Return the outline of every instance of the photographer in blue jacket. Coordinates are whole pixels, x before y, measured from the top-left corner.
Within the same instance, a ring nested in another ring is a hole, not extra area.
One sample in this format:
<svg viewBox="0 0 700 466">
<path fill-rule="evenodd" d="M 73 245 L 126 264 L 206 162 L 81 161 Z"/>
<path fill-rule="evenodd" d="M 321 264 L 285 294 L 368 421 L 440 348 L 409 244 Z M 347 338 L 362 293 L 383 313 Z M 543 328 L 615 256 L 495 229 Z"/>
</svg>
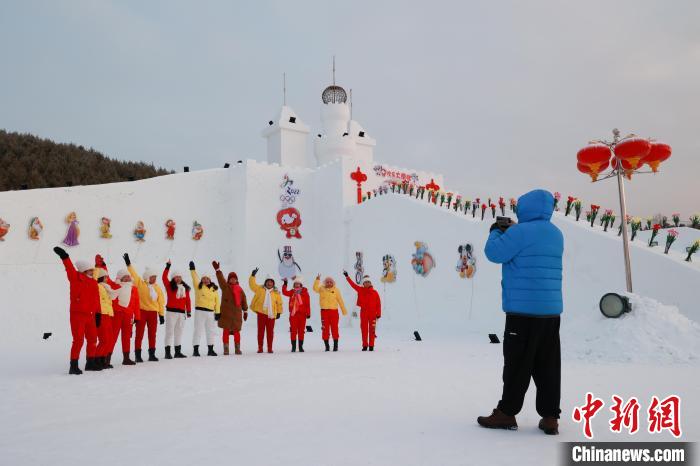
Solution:
<svg viewBox="0 0 700 466">
<path fill-rule="evenodd" d="M 485 254 L 491 262 L 502 264 L 502 307 L 506 315 L 503 349 L 504 361 L 502 398 L 490 416 L 478 417 L 477 421 L 482 427 L 517 430 L 516 415 L 521 411 L 531 377 L 536 385 L 536 408 L 541 417 L 539 428 L 549 435 L 558 434 L 558 422 L 560 411 L 561 366 L 559 333 L 560 315 L 563 311 L 562 290 L 562 260 L 564 245 L 562 232 L 551 222 L 554 205 L 553 194 L 544 190 L 533 190 L 520 197 L 517 206 L 518 224 L 506 218 L 500 218 L 492 226 L 485 248 Z"/>
</svg>

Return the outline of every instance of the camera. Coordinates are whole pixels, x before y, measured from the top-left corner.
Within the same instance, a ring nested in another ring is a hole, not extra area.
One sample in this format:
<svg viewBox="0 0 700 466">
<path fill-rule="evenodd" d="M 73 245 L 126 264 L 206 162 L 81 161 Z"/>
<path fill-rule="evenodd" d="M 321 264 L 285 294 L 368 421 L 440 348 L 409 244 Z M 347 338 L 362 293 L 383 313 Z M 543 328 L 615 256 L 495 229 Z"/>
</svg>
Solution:
<svg viewBox="0 0 700 466">
<path fill-rule="evenodd" d="M 503 217 L 499 216 L 497 217 L 496 218 L 496 224 L 497 226 L 500 230 L 505 232 L 509 227 L 513 225 L 513 222 L 510 217 Z"/>
</svg>

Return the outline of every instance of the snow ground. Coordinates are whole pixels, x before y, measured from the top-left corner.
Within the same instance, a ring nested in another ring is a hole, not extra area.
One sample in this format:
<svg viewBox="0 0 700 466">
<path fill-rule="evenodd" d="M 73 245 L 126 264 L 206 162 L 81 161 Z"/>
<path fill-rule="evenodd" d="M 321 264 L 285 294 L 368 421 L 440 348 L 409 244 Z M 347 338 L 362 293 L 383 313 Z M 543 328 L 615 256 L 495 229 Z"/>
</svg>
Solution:
<svg viewBox="0 0 700 466">
<path fill-rule="evenodd" d="M 581 426 L 570 421 L 573 406 L 582 404 L 587 390 L 609 402 L 611 394 L 639 397 L 644 409 L 651 395 L 679 394 L 683 399 L 683 439 L 697 441 L 700 430 L 700 411 L 696 401 L 700 386 L 695 365 L 682 364 L 594 363 L 572 359 L 563 360 L 562 435 L 550 438 L 538 431 L 532 386 L 523 412 L 518 416 L 519 432 L 480 429 L 475 422 L 476 416 L 490 413 L 500 396 L 501 345 L 489 344 L 486 336 L 453 324 L 449 330 L 421 332 L 425 341 L 417 342 L 402 332 L 382 331 L 380 320 L 378 352 L 359 352 L 359 329 L 341 328 L 341 352 L 322 353 L 319 333 L 308 334 L 306 354 L 290 354 L 285 332 L 278 332 L 274 355 L 255 354 L 255 325 L 244 327 L 242 357 L 205 357 L 147 363 L 79 376 L 67 376 L 66 343 L 60 338 L 41 340 L 20 354 L 13 353 L 0 361 L 0 456 L 7 465 L 74 465 L 96 460 L 99 465 L 179 464 L 318 465 L 389 465 L 556 464 L 560 441 L 583 441 Z M 611 416 L 607 410 L 594 419 L 595 440 L 674 440 L 666 431 L 653 437 L 643 431 L 632 437 L 608 432 L 606 424 Z M 565 355 L 568 337 L 562 332 Z"/>
</svg>

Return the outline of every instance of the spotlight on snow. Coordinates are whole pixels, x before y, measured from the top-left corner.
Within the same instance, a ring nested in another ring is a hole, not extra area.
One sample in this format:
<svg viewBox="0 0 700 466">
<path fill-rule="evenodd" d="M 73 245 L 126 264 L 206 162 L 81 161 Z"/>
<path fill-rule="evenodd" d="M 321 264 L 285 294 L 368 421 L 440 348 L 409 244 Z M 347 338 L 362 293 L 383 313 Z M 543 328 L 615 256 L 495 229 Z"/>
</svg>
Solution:
<svg viewBox="0 0 700 466">
<path fill-rule="evenodd" d="M 313 331 L 312 327 L 309 325 L 307 325 L 306 328 L 306 332 L 308 332 L 312 333 Z"/>
<path fill-rule="evenodd" d="M 47 332 L 43 333 L 43 339 L 46 340 L 52 335 L 52 332 Z"/>
<path fill-rule="evenodd" d="M 501 342 L 496 334 L 488 334 L 489 339 L 491 344 L 498 344 Z"/>
<path fill-rule="evenodd" d="M 599 305 L 600 311 L 605 317 L 612 318 L 618 318 L 623 314 L 631 311 L 631 306 L 628 298 L 615 293 L 606 293 L 601 299 Z"/>
<path fill-rule="evenodd" d="M 416 341 L 422 341 L 422 339 L 418 331 L 414 331 L 415 342 Z"/>
<path fill-rule="evenodd" d="M 224 168 L 229 168 L 230 166 L 230 165 L 228 162 L 224 164 Z"/>
</svg>

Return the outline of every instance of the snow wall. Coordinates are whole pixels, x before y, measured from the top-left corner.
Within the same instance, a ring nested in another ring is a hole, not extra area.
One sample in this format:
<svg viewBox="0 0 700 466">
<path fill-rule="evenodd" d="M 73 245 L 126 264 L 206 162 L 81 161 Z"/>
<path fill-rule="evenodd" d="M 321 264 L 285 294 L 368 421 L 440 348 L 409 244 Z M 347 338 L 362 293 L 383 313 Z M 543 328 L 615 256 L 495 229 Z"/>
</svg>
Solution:
<svg viewBox="0 0 700 466">
<path fill-rule="evenodd" d="M 67 248 L 73 259 L 92 259 L 97 252 L 105 257 L 113 273 L 124 266 L 120 256 L 128 251 L 139 272 L 147 266 L 160 268 L 169 257 L 179 269 L 186 270 L 188 260 L 195 260 L 200 272 L 211 272 L 210 260 L 219 259 L 225 271 L 236 270 L 244 283 L 252 267 L 261 267 L 260 278 L 268 274 L 277 277 L 277 249 L 290 244 L 309 287 L 316 273 L 332 275 L 340 282 L 349 308 L 354 304 L 354 292 L 342 282 L 341 269 L 353 272 L 356 251 L 363 251 L 365 272 L 371 275 L 385 302 L 383 326 L 404 330 L 463 329 L 500 333 L 503 317 L 500 307 L 500 267 L 488 262 L 482 254 L 491 219 L 483 222 L 401 195 L 384 195 L 361 204 L 344 207 L 352 196 L 352 186 L 340 181 L 357 167 L 353 160 L 331 163 L 316 170 L 294 169 L 250 161 L 230 168 L 185 173 L 134 182 L 92 186 L 7 192 L 0 193 L 0 216 L 13 226 L 0 247 L 0 289 L 2 296 L 0 339 L 4 344 L 27 343 L 27 336 L 50 331 L 62 338 L 68 338 L 67 312 L 68 292 L 62 267 L 52 250 L 66 235 L 65 215 L 76 210 L 81 226 L 80 246 Z M 603 292 L 624 290 L 621 244 L 615 233 L 604 233 L 556 214 L 555 219 L 565 235 L 564 294 L 566 313 L 592 313 Z M 683 262 L 679 255 L 670 257 L 641 246 L 640 241 L 631 248 L 636 292 L 678 307 L 689 318 L 700 322 L 699 296 L 700 266 Z M 301 191 L 295 204 L 302 214 L 301 239 L 285 239 L 274 217 L 280 206 L 280 182 L 287 173 Z M 410 263 L 416 241 L 427 242 L 437 266 L 426 278 L 415 275 Z M 473 279 L 460 279 L 455 269 L 458 259 L 457 246 L 468 242 L 474 246 L 478 269 Z M 397 260 L 398 280 L 385 286 L 381 283 L 382 255 L 392 254 Z M 46 227 L 39 242 L 27 238 L 29 219 L 38 215 Z M 143 220 L 148 230 L 145 243 L 136 243 L 132 234 L 136 221 Z M 111 218 L 113 239 L 100 239 L 98 229 L 103 216 Z M 175 241 L 166 240 L 164 222 L 170 217 L 178 223 Z M 192 221 L 196 220 L 206 228 L 201 241 L 191 240 Z M 318 310 L 317 297 L 312 293 L 312 305 Z M 318 311 L 310 323 L 318 326 Z M 343 324 L 356 325 L 350 317 Z M 369 173 L 368 187 L 374 177 Z"/>
</svg>

